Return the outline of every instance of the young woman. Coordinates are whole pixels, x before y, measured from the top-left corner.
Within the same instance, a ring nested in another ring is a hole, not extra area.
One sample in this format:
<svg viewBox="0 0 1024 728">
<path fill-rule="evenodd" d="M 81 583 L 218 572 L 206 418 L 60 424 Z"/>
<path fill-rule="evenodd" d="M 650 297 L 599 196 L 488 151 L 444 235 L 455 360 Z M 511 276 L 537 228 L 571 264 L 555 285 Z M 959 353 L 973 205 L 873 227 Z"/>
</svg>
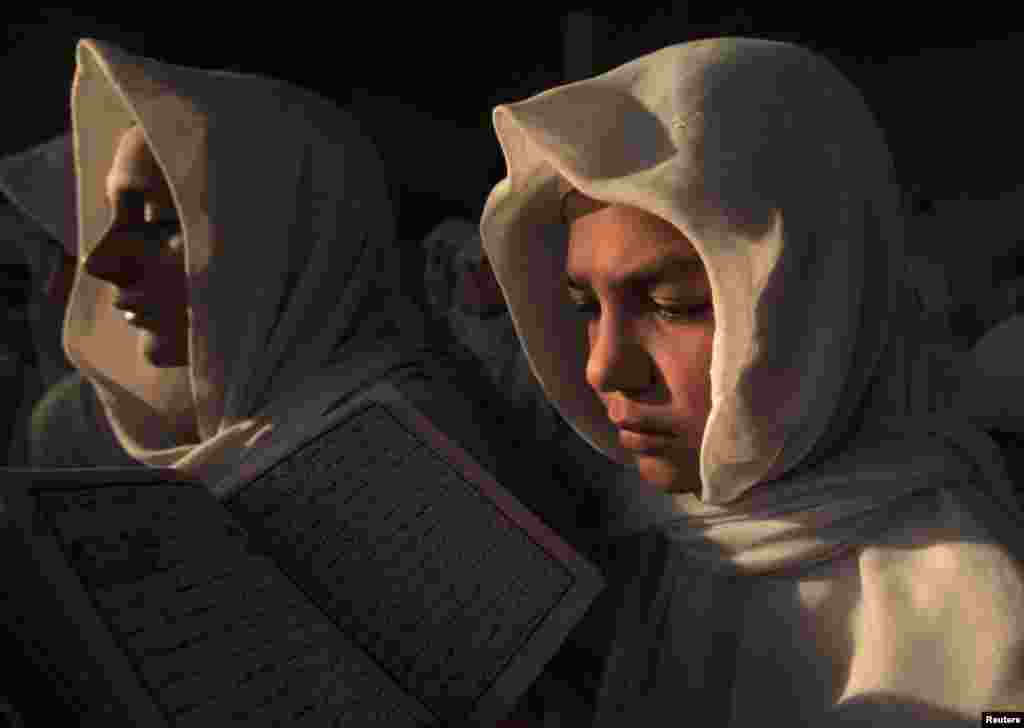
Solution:
<svg viewBox="0 0 1024 728">
<path fill-rule="evenodd" d="M 79 209 L 79 266 L 65 321 L 64 342 L 71 362 L 94 384 L 120 443 L 136 461 L 153 466 L 171 466 L 213 484 L 275 427 L 282 415 L 301 409 L 303 400 L 329 394 L 334 381 L 349 381 L 353 367 L 371 379 L 423 345 L 422 316 L 400 291 L 394 217 L 382 162 L 349 115 L 313 93 L 274 79 L 176 66 L 132 55 L 98 41 L 81 41 L 72 104 Z M 365 353 L 377 349 L 390 352 L 369 362 Z"/>
<path fill-rule="evenodd" d="M 590 705 L 595 726 L 675 726 L 708 719 L 722 725 L 817 725 L 976 724 L 983 710 L 1024 709 L 1024 571 L 1019 560 L 1022 522 L 998 449 L 971 413 L 954 407 L 961 369 L 947 334 L 928 326 L 906 271 L 900 199 L 884 137 L 858 91 L 828 61 L 792 44 L 724 37 L 671 46 L 604 73 L 494 110 L 494 124 L 509 170 L 489 198 L 480 224 L 484 247 L 507 301 L 522 345 L 549 399 L 584 440 L 640 477 L 621 486 L 641 520 L 636 550 L 620 553 L 618 628 L 607 651 L 602 686 Z M 545 710 L 569 715 L 556 700 Z M 585 711 L 564 719 L 582 726 Z"/>
</svg>

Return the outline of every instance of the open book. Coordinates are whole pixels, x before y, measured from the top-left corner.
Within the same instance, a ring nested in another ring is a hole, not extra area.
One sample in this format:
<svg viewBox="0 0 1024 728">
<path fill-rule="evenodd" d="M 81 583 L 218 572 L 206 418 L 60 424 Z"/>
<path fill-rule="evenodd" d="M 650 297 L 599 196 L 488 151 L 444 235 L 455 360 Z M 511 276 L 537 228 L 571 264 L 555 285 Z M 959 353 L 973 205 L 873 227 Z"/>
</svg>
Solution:
<svg viewBox="0 0 1024 728">
<path fill-rule="evenodd" d="M 506 490 L 389 383 L 380 383 L 263 449 L 215 492 L 158 469 L 2 470 L 0 530 L 8 588 L 7 617 L 35 655 L 63 685 L 67 697 L 101 725 L 196 726 L 486 726 L 503 717 L 539 673 L 604 586 L 597 570 Z"/>
</svg>

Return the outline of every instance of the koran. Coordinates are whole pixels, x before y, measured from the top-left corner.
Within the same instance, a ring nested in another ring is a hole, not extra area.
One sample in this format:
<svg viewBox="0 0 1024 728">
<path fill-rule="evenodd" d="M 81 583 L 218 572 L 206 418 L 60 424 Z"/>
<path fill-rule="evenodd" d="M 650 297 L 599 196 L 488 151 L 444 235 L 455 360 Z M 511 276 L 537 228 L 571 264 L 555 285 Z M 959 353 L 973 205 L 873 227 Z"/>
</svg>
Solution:
<svg viewBox="0 0 1024 728">
<path fill-rule="evenodd" d="M 284 429 L 213 490 L 163 469 L 4 470 L 0 535 L 9 577 L 5 609 L 8 621 L 82 713 L 105 725 L 200 726 L 488 726 L 505 716 L 551 658 L 605 585 L 599 571 L 488 473 L 389 382 L 381 382 L 294 427 Z"/>
</svg>

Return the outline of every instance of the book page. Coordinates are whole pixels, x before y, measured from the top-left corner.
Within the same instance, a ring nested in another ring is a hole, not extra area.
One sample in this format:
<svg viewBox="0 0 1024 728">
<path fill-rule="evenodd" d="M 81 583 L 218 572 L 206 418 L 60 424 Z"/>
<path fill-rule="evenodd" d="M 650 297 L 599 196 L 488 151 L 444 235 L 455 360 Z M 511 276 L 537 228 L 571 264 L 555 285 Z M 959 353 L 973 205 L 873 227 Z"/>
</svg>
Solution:
<svg viewBox="0 0 1024 728">
<path fill-rule="evenodd" d="M 329 615 L 336 625 L 380 665 L 392 681 L 441 723 L 485 725 L 504 716 L 548 661 L 604 585 L 598 571 L 473 462 L 461 448 L 440 432 L 390 384 L 380 384 L 328 415 L 317 433 L 306 426 L 301 446 L 286 437 L 246 465 L 237 477 L 218 488 L 226 504 L 277 559 L 282 569 Z"/>
<path fill-rule="evenodd" d="M 246 532 L 203 487 L 177 484 L 119 482 L 84 487 L 78 482 L 32 489 L 38 527 L 51 529 L 63 561 L 76 578 L 64 584 L 79 583 L 107 632 L 90 636 L 93 650 L 108 636 L 126 658 L 139 682 L 170 727 L 317 725 L 414 726 L 437 725 L 433 718 L 397 689 L 366 654 L 351 643 L 268 558 L 251 548 Z M 135 688 L 123 678 L 115 689 Z"/>
<path fill-rule="evenodd" d="M 22 471 L 20 490 L 7 470 L 7 487 L 26 494 L 19 507 L 24 535 L 52 588 L 51 601 L 66 606 L 94 661 L 95 680 L 108 675 L 106 691 L 139 695 L 119 709 L 142 714 L 144 697 L 169 726 L 229 725 L 490 726 L 506 714 L 551 658 L 604 585 L 597 571 L 390 386 L 382 383 L 314 422 L 305 417 L 298 432 L 282 432 L 214 492 L 151 470 Z"/>
</svg>

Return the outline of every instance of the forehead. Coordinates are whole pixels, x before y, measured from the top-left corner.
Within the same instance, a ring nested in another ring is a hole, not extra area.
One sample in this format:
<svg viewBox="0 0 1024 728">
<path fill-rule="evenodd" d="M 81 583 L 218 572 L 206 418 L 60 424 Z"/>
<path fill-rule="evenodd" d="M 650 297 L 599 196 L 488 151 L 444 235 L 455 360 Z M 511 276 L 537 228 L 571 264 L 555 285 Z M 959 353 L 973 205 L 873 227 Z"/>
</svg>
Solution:
<svg viewBox="0 0 1024 728">
<path fill-rule="evenodd" d="M 147 174 L 158 169 L 155 159 L 141 129 L 137 126 L 132 126 L 118 140 L 111 170 L 111 177 L 120 174 Z"/>
<path fill-rule="evenodd" d="M 158 194 L 162 197 L 166 186 L 163 174 L 140 128 L 134 125 L 124 133 L 119 140 L 114 159 L 106 179 L 107 192 L 112 196 L 119 192 L 127 190 Z"/>
<path fill-rule="evenodd" d="M 569 228 L 567 273 L 581 278 L 613 276 L 617 272 L 623 272 L 670 258 L 699 261 L 699 255 L 690 240 L 671 223 L 646 211 L 622 205 L 608 205 L 571 193 L 566 200 L 566 218 Z"/>
</svg>

